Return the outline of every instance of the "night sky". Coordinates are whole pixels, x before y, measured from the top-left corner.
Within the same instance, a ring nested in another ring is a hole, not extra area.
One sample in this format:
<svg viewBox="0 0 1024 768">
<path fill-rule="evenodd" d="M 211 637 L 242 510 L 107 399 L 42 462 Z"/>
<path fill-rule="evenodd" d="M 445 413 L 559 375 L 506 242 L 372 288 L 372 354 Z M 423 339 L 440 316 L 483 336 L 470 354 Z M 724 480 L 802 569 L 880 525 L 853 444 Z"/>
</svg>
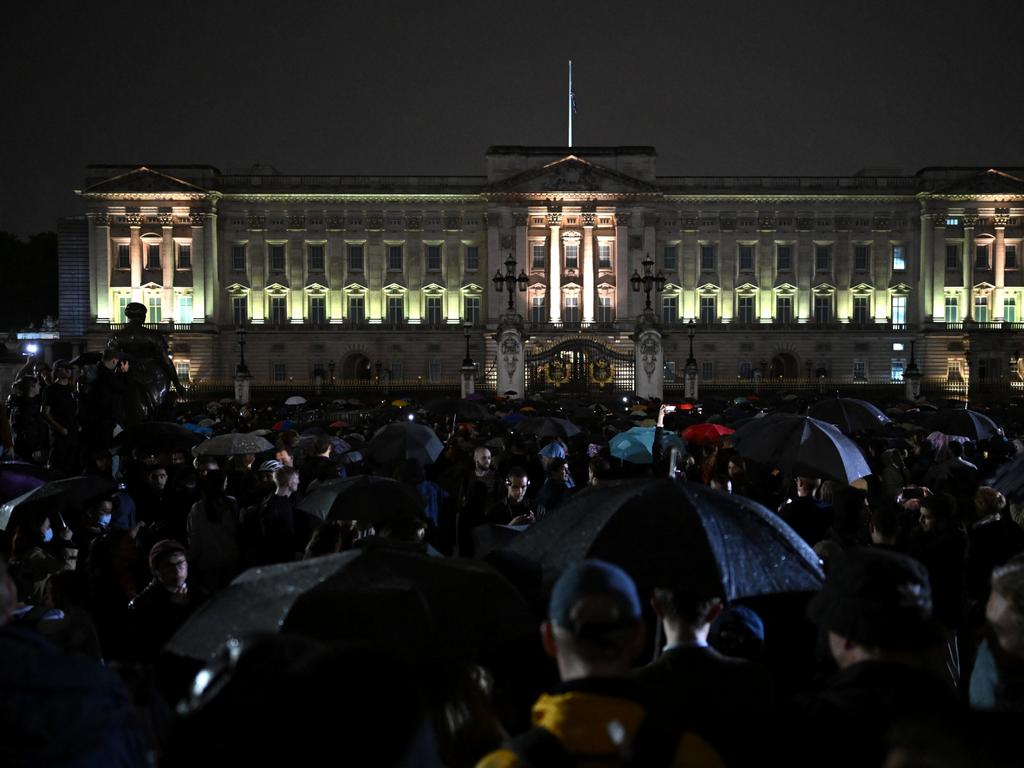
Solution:
<svg viewBox="0 0 1024 768">
<path fill-rule="evenodd" d="M 75 194 L 89 163 L 211 164 L 225 171 L 246 171 L 256 162 L 290 173 L 483 174 L 486 147 L 496 144 L 566 144 L 566 60 L 573 58 L 577 105 L 575 145 L 654 145 L 660 175 L 850 174 L 866 167 L 913 172 L 928 165 L 1024 166 L 1024 2 L 1011 0 L 978 3 L 893 0 L 850 3 L 806 2 L 312 2 L 104 2 L 15 3 L 6 7 L 0 42 L 4 66 L 0 228 L 22 235 L 55 228 L 57 217 L 81 211 Z"/>
</svg>

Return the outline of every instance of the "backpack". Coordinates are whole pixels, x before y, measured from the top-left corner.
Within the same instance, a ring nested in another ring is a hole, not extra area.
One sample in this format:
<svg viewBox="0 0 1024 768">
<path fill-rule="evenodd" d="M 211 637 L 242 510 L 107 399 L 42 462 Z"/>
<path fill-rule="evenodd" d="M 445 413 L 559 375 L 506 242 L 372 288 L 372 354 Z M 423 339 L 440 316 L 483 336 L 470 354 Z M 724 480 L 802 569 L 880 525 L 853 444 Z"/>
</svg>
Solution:
<svg viewBox="0 0 1024 768">
<path fill-rule="evenodd" d="M 671 765 L 680 741 L 680 730 L 661 722 L 656 717 L 645 716 L 631 742 L 623 749 L 619 758 L 576 756 L 566 750 L 562 742 L 550 731 L 540 726 L 535 726 L 508 741 L 504 747 L 514 752 L 521 764 L 534 768 L 575 768 L 583 759 L 587 762 L 601 762 L 610 766 L 654 768 Z"/>
</svg>

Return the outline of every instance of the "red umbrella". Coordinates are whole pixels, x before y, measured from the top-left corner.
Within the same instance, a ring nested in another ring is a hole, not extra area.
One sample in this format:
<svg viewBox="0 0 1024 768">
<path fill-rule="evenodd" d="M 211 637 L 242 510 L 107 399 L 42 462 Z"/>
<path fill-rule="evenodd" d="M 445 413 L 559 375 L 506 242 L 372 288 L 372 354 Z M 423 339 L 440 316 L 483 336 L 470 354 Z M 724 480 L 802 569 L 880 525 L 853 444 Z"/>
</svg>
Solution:
<svg viewBox="0 0 1024 768">
<path fill-rule="evenodd" d="M 733 434 L 735 430 L 721 424 L 715 423 L 700 423 L 688 427 L 684 429 L 681 436 L 687 443 L 698 444 L 702 444 L 718 442 L 723 436 Z"/>
</svg>

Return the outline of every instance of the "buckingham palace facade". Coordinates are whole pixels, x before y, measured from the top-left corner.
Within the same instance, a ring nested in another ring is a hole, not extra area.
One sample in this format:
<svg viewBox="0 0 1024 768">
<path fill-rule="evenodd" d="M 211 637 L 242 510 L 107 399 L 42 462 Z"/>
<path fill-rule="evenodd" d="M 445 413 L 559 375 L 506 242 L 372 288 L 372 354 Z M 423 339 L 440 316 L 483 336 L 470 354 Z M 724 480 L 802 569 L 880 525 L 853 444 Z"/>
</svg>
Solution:
<svg viewBox="0 0 1024 768">
<path fill-rule="evenodd" d="M 289 175 L 262 168 L 231 175 L 208 166 L 91 166 L 81 192 L 87 214 L 62 229 L 62 309 L 82 300 L 76 330 L 61 317 L 62 335 L 77 336 L 84 348 L 100 348 L 132 300 L 148 306 L 148 321 L 169 332 L 178 373 L 193 381 L 227 381 L 239 360 L 238 328 L 245 328 L 245 357 L 255 381 L 308 381 L 316 374 L 349 381 L 385 375 L 395 382 L 433 382 L 456 377 L 468 344 L 483 384 L 495 362 L 494 329 L 510 301 L 525 323 L 530 349 L 541 350 L 569 337 L 589 337 L 618 352 L 630 351 L 637 319 L 649 302 L 664 331 L 666 380 L 683 370 L 690 319 L 696 329 L 694 350 L 703 380 L 824 375 L 840 380 L 899 379 L 915 342 L 917 364 L 927 378 L 1013 379 L 1021 373 L 1024 235 L 1024 169 L 929 168 L 912 175 L 878 171 L 835 177 L 724 177 L 658 176 L 653 147 L 496 147 L 486 154 L 486 175 L 445 177 Z M 505 275 L 512 257 L 516 290 L 495 290 L 495 274 Z M 654 291 L 634 290 L 635 277 L 646 272 L 658 276 Z"/>
</svg>

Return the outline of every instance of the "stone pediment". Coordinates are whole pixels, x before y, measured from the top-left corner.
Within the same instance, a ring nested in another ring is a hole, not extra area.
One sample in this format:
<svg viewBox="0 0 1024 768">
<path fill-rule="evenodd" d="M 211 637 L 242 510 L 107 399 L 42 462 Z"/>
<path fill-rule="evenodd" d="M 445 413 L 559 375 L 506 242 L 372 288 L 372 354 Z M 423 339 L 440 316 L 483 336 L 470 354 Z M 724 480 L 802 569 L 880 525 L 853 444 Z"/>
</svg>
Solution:
<svg viewBox="0 0 1024 768">
<path fill-rule="evenodd" d="M 946 195 L 1024 195 L 1024 179 L 996 169 L 989 169 L 980 173 L 956 180 L 945 186 L 935 190 L 934 194 Z"/>
<path fill-rule="evenodd" d="M 643 194 L 656 194 L 661 193 L 657 187 L 642 180 L 587 161 L 574 155 L 568 156 L 535 169 L 531 169 L 491 185 L 487 191 L 494 193 L 536 193 L 577 192 Z"/>
<path fill-rule="evenodd" d="M 114 193 L 179 193 L 204 194 L 206 190 L 183 180 L 143 166 L 134 170 L 97 183 L 84 190 L 85 193 L 95 194 Z"/>
</svg>

